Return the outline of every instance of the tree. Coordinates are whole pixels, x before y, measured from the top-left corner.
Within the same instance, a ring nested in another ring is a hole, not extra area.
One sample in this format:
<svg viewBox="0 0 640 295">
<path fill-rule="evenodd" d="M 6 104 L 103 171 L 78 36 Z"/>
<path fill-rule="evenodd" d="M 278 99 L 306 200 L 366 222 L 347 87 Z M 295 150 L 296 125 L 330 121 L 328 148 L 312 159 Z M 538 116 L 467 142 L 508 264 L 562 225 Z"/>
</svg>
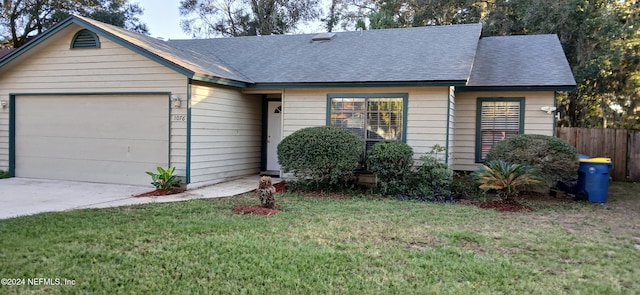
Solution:
<svg viewBox="0 0 640 295">
<path fill-rule="evenodd" d="M 469 23 L 477 23 L 486 13 L 486 1 L 462 0 L 451 1 L 447 0 L 332 0 L 328 17 L 323 19 L 328 29 L 333 29 L 339 22 L 344 29 L 354 27 L 374 29 L 401 27 L 409 27 L 433 25 L 443 25 Z"/>
<path fill-rule="evenodd" d="M 144 14 L 144 9 L 137 4 L 129 4 L 127 0 L 101 0 L 104 2 L 94 10 L 92 10 L 87 16 L 93 19 L 124 28 L 136 32 L 144 34 L 148 34 L 148 27 L 137 17 Z"/>
<path fill-rule="evenodd" d="M 333 29 L 339 25 L 343 30 L 362 29 L 366 29 L 366 20 L 369 14 L 377 12 L 377 2 L 370 0 L 331 0 L 331 4 L 329 8 L 328 17 L 322 19 L 322 20 L 330 33 Z"/>
<path fill-rule="evenodd" d="M 407 1 L 408 5 L 408 11 L 411 11 L 411 15 L 410 22 L 412 26 L 441 25 L 459 24 L 474 23 L 478 23 L 486 12 L 486 5 L 485 1 L 464 0 L 457 0 L 453 1 L 445 0 L 414 0 L 412 1 Z"/>
<path fill-rule="evenodd" d="M 593 75 L 592 70 L 589 66 L 589 62 L 593 57 L 594 48 L 597 38 L 593 33 L 598 31 L 602 11 L 600 5 L 605 1 L 569 0 L 522 0 L 516 1 L 500 0 L 491 4 L 490 11 L 485 22 L 483 34 L 487 36 L 498 35 L 541 34 L 553 33 L 558 35 L 575 77 L 579 84 L 577 90 L 569 94 L 558 106 L 565 119 L 560 125 L 578 126 L 587 117 L 591 117 L 590 110 L 581 102 L 586 102 L 584 94 L 585 90 L 584 86 L 585 78 Z M 585 79 L 591 81 L 594 79 Z"/>
<path fill-rule="evenodd" d="M 209 37 L 217 35 L 228 36 L 237 36 L 283 34 L 294 30 L 300 22 L 316 19 L 318 15 L 318 0 L 181 0 L 179 8 L 183 19 L 181 23 L 183 31 L 197 37 Z"/>
<path fill-rule="evenodd" d="M 526 0 L 514 1 L 500 0 L 494 2 L 486 19 L 483 34 L 489 35 L 538 34 L 554 33 L 558 35 L 562 44 L 578 84 L 576 91 L 560 96 L 559 107 L 564 119 L 559 122 L 561 126 L 640 128 L 636 106 L 639 100 L 638 90 L 640 85 L 638 77 L 640 72 L 640 4 L 636 1 L 600 0 L 593 1 L 581 0 Z"/>
<path fill-rule="evenodd" d="M 332 30 L 339 24 L 345 29 L 361 28 L 378 29 L 383 28 L 472 23 L 483 22 L 483 36 L 502 36 L 528 34 L 557 34 L 559 38 L 578 84 L 575 91 L 559 94 L 559 109 L 563 119 L 559 122 L 559 126 L 640 128 L 640 2 L 636 0 L 484 0 L 333 0 L 327 18 L 323 19 L 328 29 Z"/>
<path fill-rule="evenodd" d="M 0 24 L 1 31 L 8 43 L 15 48 L 22 46 L 29 40 L 72 14 L 85 16 L 141 33 L 148 33 L 148 28 L 136 17 L 144 12 L 138 4 L 129 4 L 127 0 L 3 0 L 2 5 Z"/>
</svg>

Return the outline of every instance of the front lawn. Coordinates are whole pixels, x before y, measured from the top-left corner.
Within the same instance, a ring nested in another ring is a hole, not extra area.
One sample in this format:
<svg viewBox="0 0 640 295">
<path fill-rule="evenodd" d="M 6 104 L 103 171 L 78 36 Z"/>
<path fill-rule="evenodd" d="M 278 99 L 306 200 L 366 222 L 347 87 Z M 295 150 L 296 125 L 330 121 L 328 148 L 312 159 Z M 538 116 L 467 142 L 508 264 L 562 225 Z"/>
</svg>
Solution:
<svg viewBox="0 0 640 295">
<path fill-rule="evenodd" d="M 1 294 L 24 293 L 115 293 L 297 294 L 627 294 L 640 292 L 640 184 L 614 183 L 610 189 L 609 203 L 603 205 L 579 202 L 532 201 L 527 203 L 535 212 L 502 213 L 467 205 L 408 202 L 361 197 L 342 199 L 306 197 L 288 193 L 278 195 L 277 203 L 284 211 L 272 216 L 238 215 L 230 209 L 239 204 L 260 204 L 252 194 L 232 198 L 43 214 L 0 221 L 0 275 L 3 279 Z M 7 286 L 4 279 L 25 279 L 26 286 Z M 46 277 L 53 280 L 32 280 Z"/>
</svg>

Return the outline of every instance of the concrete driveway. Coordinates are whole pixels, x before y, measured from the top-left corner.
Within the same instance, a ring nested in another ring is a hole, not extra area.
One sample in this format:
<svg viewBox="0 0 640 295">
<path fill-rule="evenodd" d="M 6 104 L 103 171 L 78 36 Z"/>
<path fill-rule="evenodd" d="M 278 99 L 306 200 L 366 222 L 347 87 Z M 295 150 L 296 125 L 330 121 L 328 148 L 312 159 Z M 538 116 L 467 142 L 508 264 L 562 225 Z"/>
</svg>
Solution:
<svg viewBox="0 0 640 295">
<path fill-rule="evenodd" d="M 134 195 L 143 193 L 152 190 L 152 187 L 123 185 L 103 184 L 66 181 L 19 178 L 10 178 L 8 179 L 0 179 L 0 219 L 51 211 L 61 211 L 104 203 L 108 203 L 124 199 L 129 199 Z"/>
<path fill-rule="evenodd" d="M 154 190 L 151 186 L 139 186 L 50 180 L 19 178 L 0 179 L 0 219 L 4 219 L 19 216 L 47 212 L 89 208 L 103 208 L 161 202 L 172 202 L 203 198 L 229 197 L 251 191 L 257 187 L 259 176 L 251 175 L 231 181 L 187 191 L 182 193 L 168 196 L 136 198 L 132 196 Z"/>
</svg>

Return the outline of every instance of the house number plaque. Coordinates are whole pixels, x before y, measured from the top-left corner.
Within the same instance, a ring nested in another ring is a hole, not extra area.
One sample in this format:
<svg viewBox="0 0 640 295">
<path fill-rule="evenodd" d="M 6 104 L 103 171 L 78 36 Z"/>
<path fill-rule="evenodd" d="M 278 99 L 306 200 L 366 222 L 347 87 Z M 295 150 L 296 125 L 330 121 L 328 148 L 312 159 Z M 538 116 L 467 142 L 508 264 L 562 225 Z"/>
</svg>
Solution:
<svg viewBox="0 0 640 295">
<path fill-rule="evenodd" d="M 173 115 L 173 117 L 172 121 L 175 121 L 182 122 L 186 121 L 186 115 Z"/>
</svg>

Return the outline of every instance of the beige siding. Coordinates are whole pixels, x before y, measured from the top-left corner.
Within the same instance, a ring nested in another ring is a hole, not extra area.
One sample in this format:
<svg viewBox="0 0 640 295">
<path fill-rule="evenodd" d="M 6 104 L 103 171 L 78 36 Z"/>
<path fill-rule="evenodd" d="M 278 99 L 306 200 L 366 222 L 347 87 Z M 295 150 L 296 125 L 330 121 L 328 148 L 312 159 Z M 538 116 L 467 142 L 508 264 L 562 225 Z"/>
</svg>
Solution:
<svg viewBox="0 0 640 295">
<path fill-rule="evenodd" d="M 255 174 L 260 173 L 262 119 L 261 96 L 244 94 L 239 90 L 230 88 L 214 87 L 199 83 L 192 86 L 191 171 L 191 183 L 195 186 L 219 182 L 236 177 L 249 174 Z"/>
<path fill-rule="evenodd" d="M 446 147 L 446 134 L 447 108 L 449 96 L 449 87 L 409 87 L 405 88 L 395 87 L 388 88 L 344 88 L 296 89 L 287 89 L 283 95 L 283 138 L 301 128 L 316 126 L 325 126 L 327 118 L 327 94 L 333 94 L 402 93 L 408 93 L 407 121 L 406 132 L 407 143 L 414 149 L 414 155 L 418 157 L 431 150 L 432 146 L 436 144 Z"/>
<path fill-rule="evenodd" d="M 186 77 L 144 57 L 109 40 L 100 35 L 101 49 L 70 49 L 71 38 L 81 28 L 72 24 L 3 68 L 0 74 L 0 100 L 9 100 L 9 94 L 34 94 L 97 93 L 121 93 L 162 92 L 174 94 L 186 100 L 187 92 L 187 81 Z M 186 172 L 186 121 L 171 121 L 171 165 L 176 166 L 178 174 L 184 176 Z M 0 109 L 0 169 L 8 169 L 8 109 Z M 171 115 L 186 115 L 186 107 L 171 109 Z M 168 95 L 163 98 L 168 100 Z"/>
<path fill-rule="evenodd" d="M 477 97 L 525 97 L 525 120 L 524 133 L 533 134 L 553 135 L 553 129 L 554 115 L 541 111 L 541 107 L 554 105 L 554 92 L 458 92 L 456 95 L 456 101 L 455 116 L 456 124 L 454 130 L 454 150 L 453 159 L 454 163 L 453 168 L 457 170 L 472 171 L 478 167 L 475 162 L 476 118 Z"/>
</svg>

